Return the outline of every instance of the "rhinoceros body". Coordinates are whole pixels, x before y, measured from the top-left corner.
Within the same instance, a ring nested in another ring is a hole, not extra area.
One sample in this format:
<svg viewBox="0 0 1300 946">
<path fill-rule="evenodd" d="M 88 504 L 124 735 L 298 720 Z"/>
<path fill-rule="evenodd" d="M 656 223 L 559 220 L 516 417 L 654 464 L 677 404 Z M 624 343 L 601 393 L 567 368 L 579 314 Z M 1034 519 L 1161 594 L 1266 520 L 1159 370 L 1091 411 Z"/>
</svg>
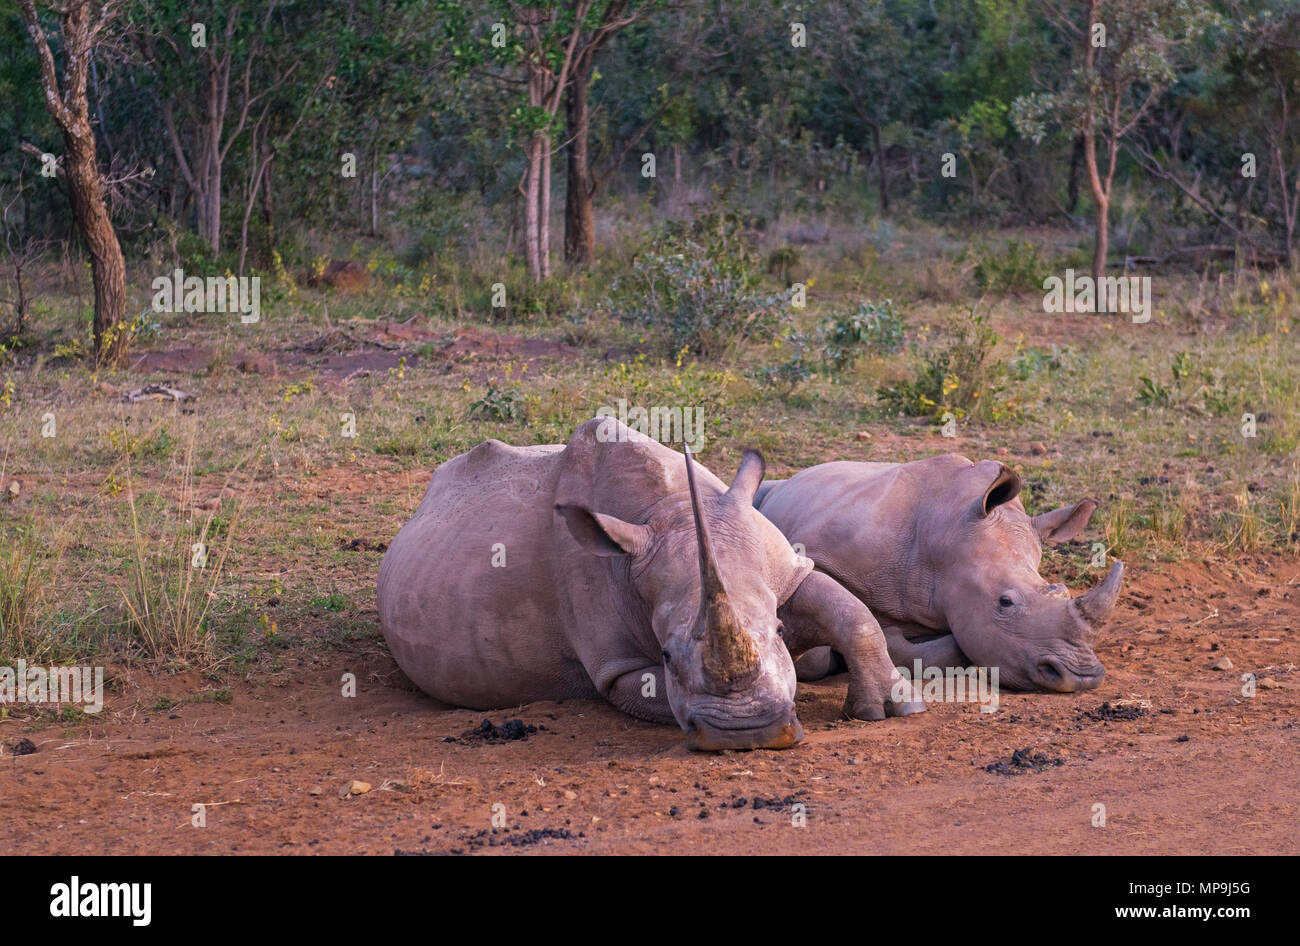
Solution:
<svg viewBox="0 0 1300 946">
<path fill-rule="evenodd" d="M 1063 541 L 1081 532 L 1097 505 L 1089 499 L 1030 519 L 1019 499 L 1020 477 L 997 461 L 973 462 L 955 454 L 906 463 L 833 462 L 812 467 L 785 481 L 766 481 L 756 495 L 757 507 L 824 571 L 865 603 L 883 624 L 892 660 L 909 668 L 917 658 L 930 667 L 977 665 L 998 668 L 1002 684 L 1014 689 L 1075 690 L 1097 686 L 1105 674 L 1091 647 L 1118 595 L 1124 568 L 1117 562 L 1104 583 L 1073 600 L 1063 585 L 1050 585 L 1038 574 L 1043 541 Z M 804 663 L 825 669 L 828 661 L 810 653 Z"/>
<path fill-rule="evenodd" d="M 731 490 L 698 463 L 699 499 L 692 503 L 685 457 L 608 419 L 582 425 L 567 445 L 516 447 L 490 440 L 438 467 L 415 514 L 388 547 L 378 577 L 378 608 L 383 630 L 397 663 L 414 683 L 438 700 L 473 708 L 509 707 L 526 701 L 603 697 L 627 713 L 659 722 L 679 722 L 699 748 L 785 747 L 802 737 L 794 712 L 795 676 L 791 658 L 778 633 L 777 611 L 813 568 L 751 504 L 762 477 L 762 458 L 749 454 Z"/>
</svg>

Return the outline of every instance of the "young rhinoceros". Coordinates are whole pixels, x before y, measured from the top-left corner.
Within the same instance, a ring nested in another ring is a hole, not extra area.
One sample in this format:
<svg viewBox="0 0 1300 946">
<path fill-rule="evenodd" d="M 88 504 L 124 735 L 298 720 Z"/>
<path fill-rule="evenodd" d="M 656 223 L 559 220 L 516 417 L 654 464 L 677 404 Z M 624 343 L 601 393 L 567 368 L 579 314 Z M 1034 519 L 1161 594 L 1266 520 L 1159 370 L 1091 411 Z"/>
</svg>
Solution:
<svg viewBox="0 0 1300 946">
<path fill-rule="evenodd" d="M 821 578 L 797 596 L 812 567 L 752 505 L 763 474 L 762 458 L 750 450 L 729 489 L 703 467 L 608 417 L 583 424 L 567 444 L 515 448 L 492 439 L 438 467 L 420 506 L 387 549 L 378 577 L 378 610 L 385 635 L 399 667 L 423 690 L 443 702 L 479 709 L 507 707 L 530 701 L 603 697 L 632 716 L 682 726 L 693 749 L 788 748 L 804 737 L 793 707 L 797 679 L 776 609 L 787 604 L 802 648 L 831 643 L 858 653 L 857 706 L 871 718 L 916 710 L 914 704 L 889 704 L 890 687 L 897 678 L 881 633 L 865 608 L 844 589 L 824 590 Z"/>
<path fill-rule="evenodd" d="M 824 570 L 865 602 L 883 624 L 892 660 L 909 668 L 919 658 L 925 666 L 997 666 L 1000 684 L 1012 689 L 1070 692 L 1096 687 L 1105 675 L 1092 646 L 1115 603 L 1122 583 L 1123 565 L 1117 562 L 1102 583 L 1073 600 L 1064 585 L 1047 583 L 1038 573 L 1043 541 L 1065 542 L 1083 530 L 1098 504 L 1089 499 L 1030 519 L 1017 497 L 1022 483 L 1014 472 L 996 461 L 976 462 L 951 454 L 908 463 L 831 462 L 806 469 L 788 480 L 764 482 L 756 497 L 757 508 Z M 808 654 L 798 665 L 800 679 L 813 679 L 832 668 L 829 651 Z"/>
</svg>

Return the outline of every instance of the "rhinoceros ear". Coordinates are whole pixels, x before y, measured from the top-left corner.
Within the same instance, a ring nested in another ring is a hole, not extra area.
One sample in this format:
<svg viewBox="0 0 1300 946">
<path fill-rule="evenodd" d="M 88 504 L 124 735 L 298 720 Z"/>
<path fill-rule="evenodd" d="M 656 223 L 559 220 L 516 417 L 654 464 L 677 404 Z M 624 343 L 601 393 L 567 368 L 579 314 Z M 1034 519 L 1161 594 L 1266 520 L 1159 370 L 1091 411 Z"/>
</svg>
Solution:
<svg viewBox="0 0 1300 946">
<path fill-rule="evenodd" d="M 629 523 L 615 517 L 591 511 L 579 505 L 556 504 L 555 509 L 564 519 L 571 534 L 586 549 L 597 556 L 608 557 L 629 554 L 636 555 L 648 549 L 651 543 L 651 529 L 646 526 Z"/>
<path fill-rule="evenodd" d="M 990 480 L 984 492 L 979 508 L 982 516 L 986 517 L 998 506 L 1009 502 L 1017 497 L 1021 489 L 1021 479 L 1014 471 L 1002 464 L 994 461 L 982 461 L 977 467 L 986 467 Z"/>
<path fill-rule="evenodd" d="M 1067 541 L 1077 536 L 1083 531 L 1097 507 L 1097 503 L 1091 499 L 1086 499 L 1071 506 L 1066 506 L 1032 518 L 1032 524 L 1041 542 L 1057 543 Z"/>
<path fill-rule="evenodd" d="M 748 506 L 753 504 L 755 495 L 763 480 L 765 469 L 765 463 L 761 454 L 756 450 L 749 449 L 745 451 L 740 467 L 728 491 L 729 495 L 735 496 L 737 500 Z"/>
</svg>

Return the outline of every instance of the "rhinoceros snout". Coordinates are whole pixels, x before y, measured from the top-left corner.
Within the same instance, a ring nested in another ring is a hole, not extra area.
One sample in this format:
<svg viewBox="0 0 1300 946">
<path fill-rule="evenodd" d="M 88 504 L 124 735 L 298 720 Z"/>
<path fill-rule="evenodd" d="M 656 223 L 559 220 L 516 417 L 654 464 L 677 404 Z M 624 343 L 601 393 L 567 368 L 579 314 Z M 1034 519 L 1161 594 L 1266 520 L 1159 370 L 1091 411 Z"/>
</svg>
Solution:
<svg viewBox="0 0 1300 946">
<path fill-rule="evenodd" d="M 1084 669 L 1071 668 L 1057 658 L 1047 657 L 1039 661 L 1033 672 L 1035 684 L 1041 689 L 1058 692 L 1072 692 L 1088 690 L 1097 687 L 1104 679 L 1106 669 L 1099 663 Z"/>
<path fill-rule="evenodd" d="M 698 751 L 710 751 L 760 749 L 783 749 L 790 748 L 803 741 L 805 734 L 792 709 L 787 716 L 783 715 L 767 725 L 757 727 L 735 728 L 724 728 L 713 725 L 706 721 L 692 718 L 687 733 L 687 742 L 690 749 Z"/>
</svg>

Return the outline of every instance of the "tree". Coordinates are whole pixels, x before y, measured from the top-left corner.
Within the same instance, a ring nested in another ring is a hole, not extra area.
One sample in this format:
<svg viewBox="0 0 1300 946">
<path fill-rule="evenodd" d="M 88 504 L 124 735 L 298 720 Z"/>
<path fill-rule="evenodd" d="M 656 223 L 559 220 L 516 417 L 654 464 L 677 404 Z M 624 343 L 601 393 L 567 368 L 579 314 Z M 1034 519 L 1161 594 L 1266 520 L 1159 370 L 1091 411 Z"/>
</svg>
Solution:
<svg viewBox="0 0 1300 946">
<path fill-rule="evenodd" d="M 126 286 L 124 257 L 105 202 L 104 183 L 97 164 L 95 135 L 88 112 L 87 79 L 96 45 L 115 12 L 115 3 L 72 0 L 61 6 L 49 5 L 59 18 L 65 71 L 61 83 L 46 33 L 39 20 L 34 0 L 20 0 L 21 11 L 40 63 L 41 80 L 46 105 L 65 141 L 64 167 L 76 225 L 90 255 L 95 302 L 93 332 L 96 360 L 103 364 L 118 366 L 124 361 L 130 336 L 126 322 Z"/>
<path fill-rule="evenodd" d="M 1063 73 L 1063 83 L 1054 91 L 1021 97 L 1012 109 L 1018 131 L 1038 143 L 1044 136 L 1047 123 L 1055 121 L 1072 128 L 1082 139 L 1085 169 L 1095 208 L 1095 234 L 1092 274 L 1098 281 L 1104 274 L 1108 250 L 1110 201 L 1121 146 L 1176 78 L 1175 57 L 1180 47 L 1200 36 L 1214 18 L 1203 5 L 1192 0 L 1081 0 L 1075 13 L 1070 4 L 1042 0 L 1040 7 L 1073 51 L 1074 65 Z"/>
<path fill-rule="evenodd" d="M 222 232 L 222 192 L 225 163 L 236 140 L 250 124 L 256 106 L 275 93 L 297 68 L 297 62 L 286 62 L 278 74 L 267 77 L 255 89 L 251 80 L 255 65 L 267 55 L 268 46 L 285 38 L 273 36 L 278 0 L 268 0 L 261 14 L 245 12 L 241 4 L 234 4 L 221 13 L 216 3 L 197 10 L 192 3 L 150 3 L 142 9 L 150 24 L 136 35 L 143 63 L 157 71 L 161 112 L 178 169 L 194 198 L 196 231 L 214 254 L 220 253 Z"/>
<path fill-rule="evenodd" d="M 602 180 L 591 175 L 589 146 L 590 128 L 589 92 L 592 81 L 595 57 L 609 40 L 619 31 L 637 21 L 641 13 L 628 10 L 628 0 L 606 0 L 591 11 L 589 22 L 576 38 L 571 82 L 566 95 L 566 129 L 568 137 L 564 248 L 566 261 L 576 265 L 585 265 L 591 261 L 594 250 L 594 235 L 592 219 L 592 200 Z"/>
</svg>

